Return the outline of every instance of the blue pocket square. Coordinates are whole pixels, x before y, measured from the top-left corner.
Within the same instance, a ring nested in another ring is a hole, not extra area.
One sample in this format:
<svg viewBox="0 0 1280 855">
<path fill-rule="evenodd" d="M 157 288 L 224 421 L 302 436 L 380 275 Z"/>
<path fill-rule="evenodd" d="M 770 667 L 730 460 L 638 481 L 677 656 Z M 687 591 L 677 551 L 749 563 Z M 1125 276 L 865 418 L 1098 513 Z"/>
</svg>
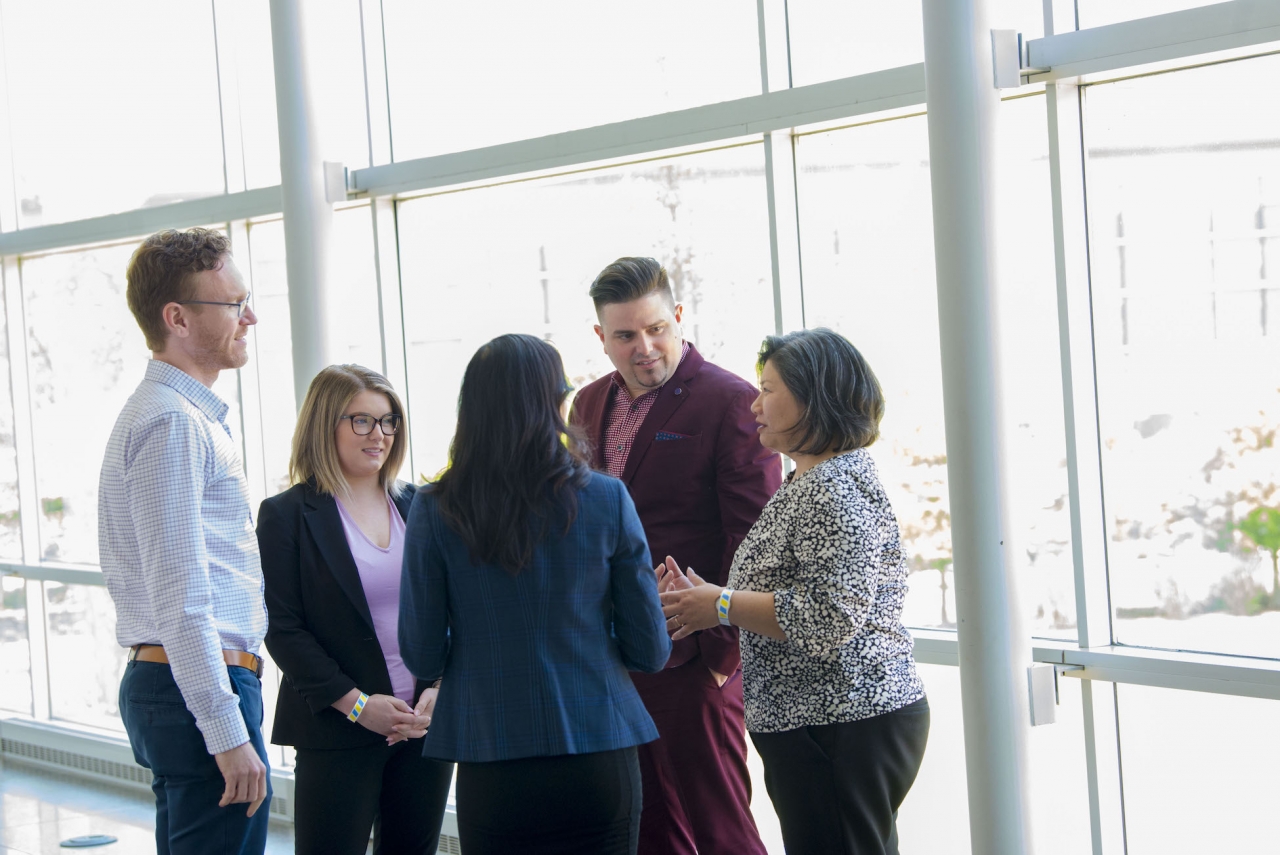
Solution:
<svg viewBox="0 0 1280 855">
<path fill-rule="evenodd" d="M 658 431 L 655 437 L 655 441 L 668 441 L 690 439 L 688 435 L 665 431 Z"/>
</svg>

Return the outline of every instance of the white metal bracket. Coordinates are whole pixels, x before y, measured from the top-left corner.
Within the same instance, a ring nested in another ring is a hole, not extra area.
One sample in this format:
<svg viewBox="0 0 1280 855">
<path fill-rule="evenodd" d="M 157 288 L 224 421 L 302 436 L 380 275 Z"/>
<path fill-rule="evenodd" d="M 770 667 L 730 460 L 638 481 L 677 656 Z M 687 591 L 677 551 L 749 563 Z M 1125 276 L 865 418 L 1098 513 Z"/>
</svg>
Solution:
<svg viewBox="0 0 1280 855">
<path fill-rule="evenodd" d="M 323 161 L 325 197 L 330 204 L 348 201 L 348 171 L 342 162 Z"/>
<path fill-rule="evenodd" d="M 1027 670 L 1031 726 L 1049 725 L 1056 721 L 1056 707 L 1058 703 L 1058 697 L 1055 665 L 1043 663 L 1034 663 Z"/>
<path fill-rule="evenodd" d="M 996 89 L 1007 89 L 1018 88 L 1025 82 L 1024 78 L 1032 74 L 1044 73 L 1047 69 L 1029 67 L 1022 34 L 1014 30 L 992 29 L 991 33 L 993 57 L 994 85 Z"/>
</svg>

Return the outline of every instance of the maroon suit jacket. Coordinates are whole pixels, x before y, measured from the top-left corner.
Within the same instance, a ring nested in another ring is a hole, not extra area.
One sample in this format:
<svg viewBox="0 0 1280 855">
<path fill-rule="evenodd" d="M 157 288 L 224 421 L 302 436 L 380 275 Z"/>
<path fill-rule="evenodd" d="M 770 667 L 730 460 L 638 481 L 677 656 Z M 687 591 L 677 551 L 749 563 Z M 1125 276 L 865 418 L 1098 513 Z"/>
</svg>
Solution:
<svg viewBox="0 0 1280 855">
<path fill-rule="evenodd" d="M 725 585 L 735 551 L 782 480 L 780 456 L 760 445 L 750 407 L 758 392 L 750 383 L 704 360 L 693 346 L 671 379 L 666 382 L 638 431 L 622 476 L 643 524 L 655 566 L 669 554 L 712 584 Z M 700 657 L 705 666 L 721 674 L 731 674 L 741 665 L 736 627 L 715 627 L 674 643 L 668 669 Z M 595 447 L 593 462 L 597 469 L 606 470 L 601 444 L 613 395 L 612 374 L 590 383 L 576 395 L 570 421 L 585 430 Z"/>
</svg>

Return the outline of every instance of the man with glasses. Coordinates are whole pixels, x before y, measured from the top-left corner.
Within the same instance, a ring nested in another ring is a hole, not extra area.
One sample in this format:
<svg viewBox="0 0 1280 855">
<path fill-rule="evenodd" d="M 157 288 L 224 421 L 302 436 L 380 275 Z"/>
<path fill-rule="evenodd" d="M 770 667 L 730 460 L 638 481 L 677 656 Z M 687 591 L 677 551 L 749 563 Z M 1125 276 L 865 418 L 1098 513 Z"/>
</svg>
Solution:
<svg viewBox="0 0 1280 855">
<path fill-rule="evenodd" d="M 117 641 L 130 651 L 119 699 L 120 714 L 138 762 L 152 771 L 157 808 L 156 839 L 158 853 L 263 853 L 271 792 L 262 734 L 261 661 L 257 654 L 266 630 L 263 578 L 241 458 L 226 421 L 228 405 L 211 390 L 221 371 L 243 367 L 248 359 L 247 332 L 257 321 L 241 276 L 231 258 L 229 239 L 215 230 L 162 231 L 144 240 L 129 260 L 126 299 L 153 355 L 143 380 L 120 412 L 106 449 L 99 485 L 99 551 L 103 575 L 117 611 Z"/>
</svg>

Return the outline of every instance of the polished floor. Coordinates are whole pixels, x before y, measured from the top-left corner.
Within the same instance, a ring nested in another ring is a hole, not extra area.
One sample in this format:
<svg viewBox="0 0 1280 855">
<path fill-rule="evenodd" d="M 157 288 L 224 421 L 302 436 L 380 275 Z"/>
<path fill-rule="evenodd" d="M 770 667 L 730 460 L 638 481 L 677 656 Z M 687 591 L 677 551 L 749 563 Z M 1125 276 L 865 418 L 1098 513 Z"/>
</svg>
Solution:
<svg viewBox="0 0 1280 855">
<path fill-rule="evenodd" d="M 90 853 L 154 853 L 154 801 L 147 793 L 124 789 L 18 763 L 0 761 L 0 855 L 46 855 L 79 851 Z M 293 827 L 286 822 L 272 821 L 270 829 L 266 855 L 286 855 L 293 852 Z M 88 834 L 106 834 L 119 838 L 116 843 L 81 850 L 60 848 L 61 841 Z"/>
</svg>

